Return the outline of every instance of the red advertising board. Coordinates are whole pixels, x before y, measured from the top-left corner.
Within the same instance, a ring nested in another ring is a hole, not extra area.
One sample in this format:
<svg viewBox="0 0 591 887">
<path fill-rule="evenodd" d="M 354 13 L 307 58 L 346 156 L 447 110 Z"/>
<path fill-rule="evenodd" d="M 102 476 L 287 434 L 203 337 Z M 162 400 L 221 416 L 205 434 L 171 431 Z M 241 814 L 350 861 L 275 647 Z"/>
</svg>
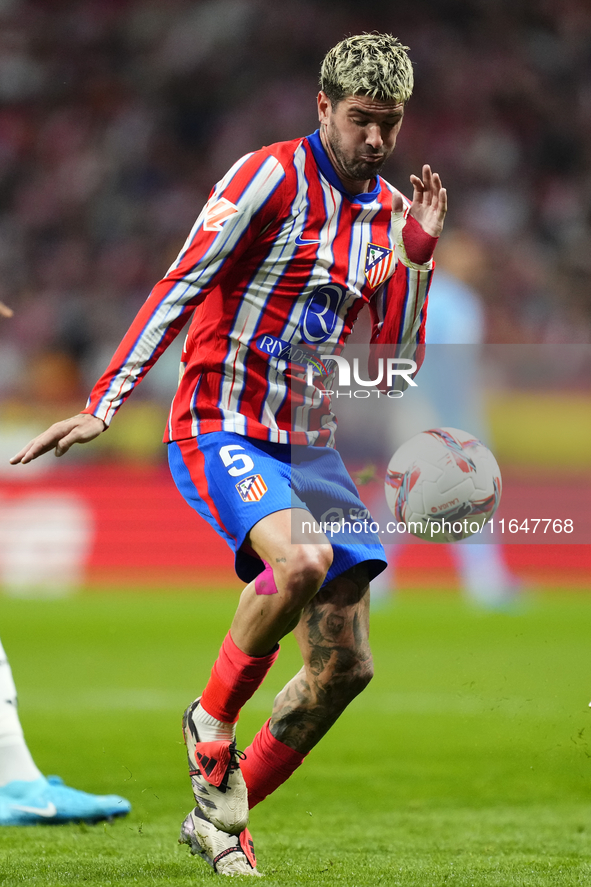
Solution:
<svg viewBox="0 0 591 887">
<path fill-rule="evenodd" d="M 62 466 L 45 474 L 28 476 L 25 469 L 17 468 L 13 480 L 0 479 L 0 514 L 4 522 L 0 538 L 0 569 L 5 564 L 4 585 L 10 552 L 29 532 L 33 523 L 43 521 L 54 534 L 39 542 L 40 530 L 35 544 L 54 554 L 57 544 L 56 527 L 68 511 L 72 538 L 78 538 L 80 564 L 79 577 L 85 587 L 165 588 L 226 586 L 239 588 L 241 584 L 233 572 L 233 556 L 226 544 L 184 501 L 176 489 L 166 467 L 146 467 L 130 465 L 105 465 L 101 466 Z M 591 587 L 591 545 L 546 544 L 506 545 L 505 559 L 518 576 L 537 585 L 547 587 Z M 453 587 L 457 582 L 448 546 L 415 541 L 406 546 L 398 559 L 398 587 Z M 504 504 L 507 513 L 522 499 L 525 488 L 529 497 L 543 496 L 544 487 L 516 482 L 505 485 Z M 21 561 L 30 563 L 32 554 L 23 549 Z M 85 522 L 83 543 L 75 534 Z"/>
</svg>

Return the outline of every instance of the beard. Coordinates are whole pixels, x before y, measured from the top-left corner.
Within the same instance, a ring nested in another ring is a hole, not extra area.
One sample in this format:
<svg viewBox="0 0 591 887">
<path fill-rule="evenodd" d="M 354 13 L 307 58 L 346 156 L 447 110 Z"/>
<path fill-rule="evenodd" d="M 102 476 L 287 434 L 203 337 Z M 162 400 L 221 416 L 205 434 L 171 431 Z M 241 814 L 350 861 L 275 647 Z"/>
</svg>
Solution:
<svg viewBox="0 0 591 887">
<path fill-rule="evenodd" d="M 369 162 L 361 157 L 351 157 L 346 154 L 343 148 L 341 134 L 334 124 L 330 123 L 326 130 L 328 140 L 335 156 L 344 173 L 351 179 L 355 181 L 367 181 L 379 174 L 392 151 L 374 151 L 367 145 L 360 153 L 367 155 L 372 155 L 376 157 L 376 162 Z"/>
</svg>

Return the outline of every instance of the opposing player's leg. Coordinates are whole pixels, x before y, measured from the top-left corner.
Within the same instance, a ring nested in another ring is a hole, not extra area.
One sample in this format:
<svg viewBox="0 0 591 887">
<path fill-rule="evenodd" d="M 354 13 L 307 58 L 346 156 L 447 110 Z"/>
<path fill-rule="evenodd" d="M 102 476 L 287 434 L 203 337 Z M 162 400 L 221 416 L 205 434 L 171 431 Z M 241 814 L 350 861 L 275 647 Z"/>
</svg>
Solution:
<svg viewBox="0 0 591 887">
<path fill-rule="evenodd" d="M 19 826 L 72 821 L 96 821 L 126 815 L 131 808 L 128 801 L 117 795 L 94 795 L 65 786 L 59 777 L 44 777 L 37 768 L 27 746 L 17 711 L 17 695 L 9 663 L 1 643 L 0 644 L 0 826 Z"/>
<path fill-rule="evenodd" d="M 347 706 L 368 684 L 373 674 L 372 660 L 369 645 L 369 585 L 366 565 L 361 563 L 327 583 L 307 604 L 294 633 L 300 647 L 304 661 L 303 668 L 286 686 L 276 698 L 271 719 L 260 729 L 240 766 L 248 788 L 249 804 L 251 809 L 290 777 L 307 754 L 327 732 Z"/>
<path fill-rule="evenodd" d="M 4 786 L 15 780 L 29 782 L 37 780 L 41 775 L 28 749 L 20 722 L 17 709 L 17 694 L 9 662 L 3 647 L 0 641 L 0 793 Z"/>
</svg>

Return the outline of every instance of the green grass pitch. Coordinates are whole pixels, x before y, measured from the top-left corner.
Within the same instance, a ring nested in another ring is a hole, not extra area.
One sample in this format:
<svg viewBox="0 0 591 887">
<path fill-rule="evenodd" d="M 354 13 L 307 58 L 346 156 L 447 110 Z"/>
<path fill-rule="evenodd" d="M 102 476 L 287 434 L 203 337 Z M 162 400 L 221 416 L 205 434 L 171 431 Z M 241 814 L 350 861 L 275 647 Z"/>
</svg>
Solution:
<svg viewBox="0 0 591 887">
<path fill-rule="evenodd" d="M 591 670 L 591 595 L 563 593 L 531 600 L 520 613 L 476 613 L 454 595 L 403 595 L 372 613 L 372 636 L 377 676 L 289 782 L 252 813 L 251 827 L 265 884 L 364 885 L 558 885 L 588 884 L 591 877 Z M 1 600 L 1 636 L 11 661 L 20 696 L 21 717 L 31 749 L 43 772 L 60 774 L 70 785 L 98 792 L 119 792 L 133 801 L 133 814 L 112 824 L 5 828 L 0 831 L 0 885 L 188 885 L 216 883 L 212 870 L 176 843 L 180 822 L 193 804 L 180 732 L 181 710 L 201 690 L 238 598 L 227 593 L 107 594 L 55 601 Z M 299 667 L 296 645 L 286 638 L 278 663 L 242 715 L 238 737 L 244 747 L 269 713 L 274 694 Z"/>
</svg>

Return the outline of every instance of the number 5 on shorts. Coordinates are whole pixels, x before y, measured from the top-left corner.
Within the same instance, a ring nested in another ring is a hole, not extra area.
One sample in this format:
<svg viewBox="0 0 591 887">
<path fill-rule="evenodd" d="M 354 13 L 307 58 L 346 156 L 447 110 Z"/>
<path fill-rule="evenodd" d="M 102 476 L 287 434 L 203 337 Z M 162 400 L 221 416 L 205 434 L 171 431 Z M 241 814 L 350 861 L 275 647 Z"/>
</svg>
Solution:
<svg viewBox="0 0 591 887">
<path fill-rule="evenodd" d="M 254 469 L 254 463 L 250 456 L 242 452 L 235 452 L 233 456 L 232 451 L 239 451 L 245 449 L 239 445 L 228 445 L 223 447 L 219 451 L 219 455 L 224 465 L 228 468 L 228 472 L 231 476 L 238 477 Z M 240 465 L 235 463 L 241 463 Z"/>
</svg>

